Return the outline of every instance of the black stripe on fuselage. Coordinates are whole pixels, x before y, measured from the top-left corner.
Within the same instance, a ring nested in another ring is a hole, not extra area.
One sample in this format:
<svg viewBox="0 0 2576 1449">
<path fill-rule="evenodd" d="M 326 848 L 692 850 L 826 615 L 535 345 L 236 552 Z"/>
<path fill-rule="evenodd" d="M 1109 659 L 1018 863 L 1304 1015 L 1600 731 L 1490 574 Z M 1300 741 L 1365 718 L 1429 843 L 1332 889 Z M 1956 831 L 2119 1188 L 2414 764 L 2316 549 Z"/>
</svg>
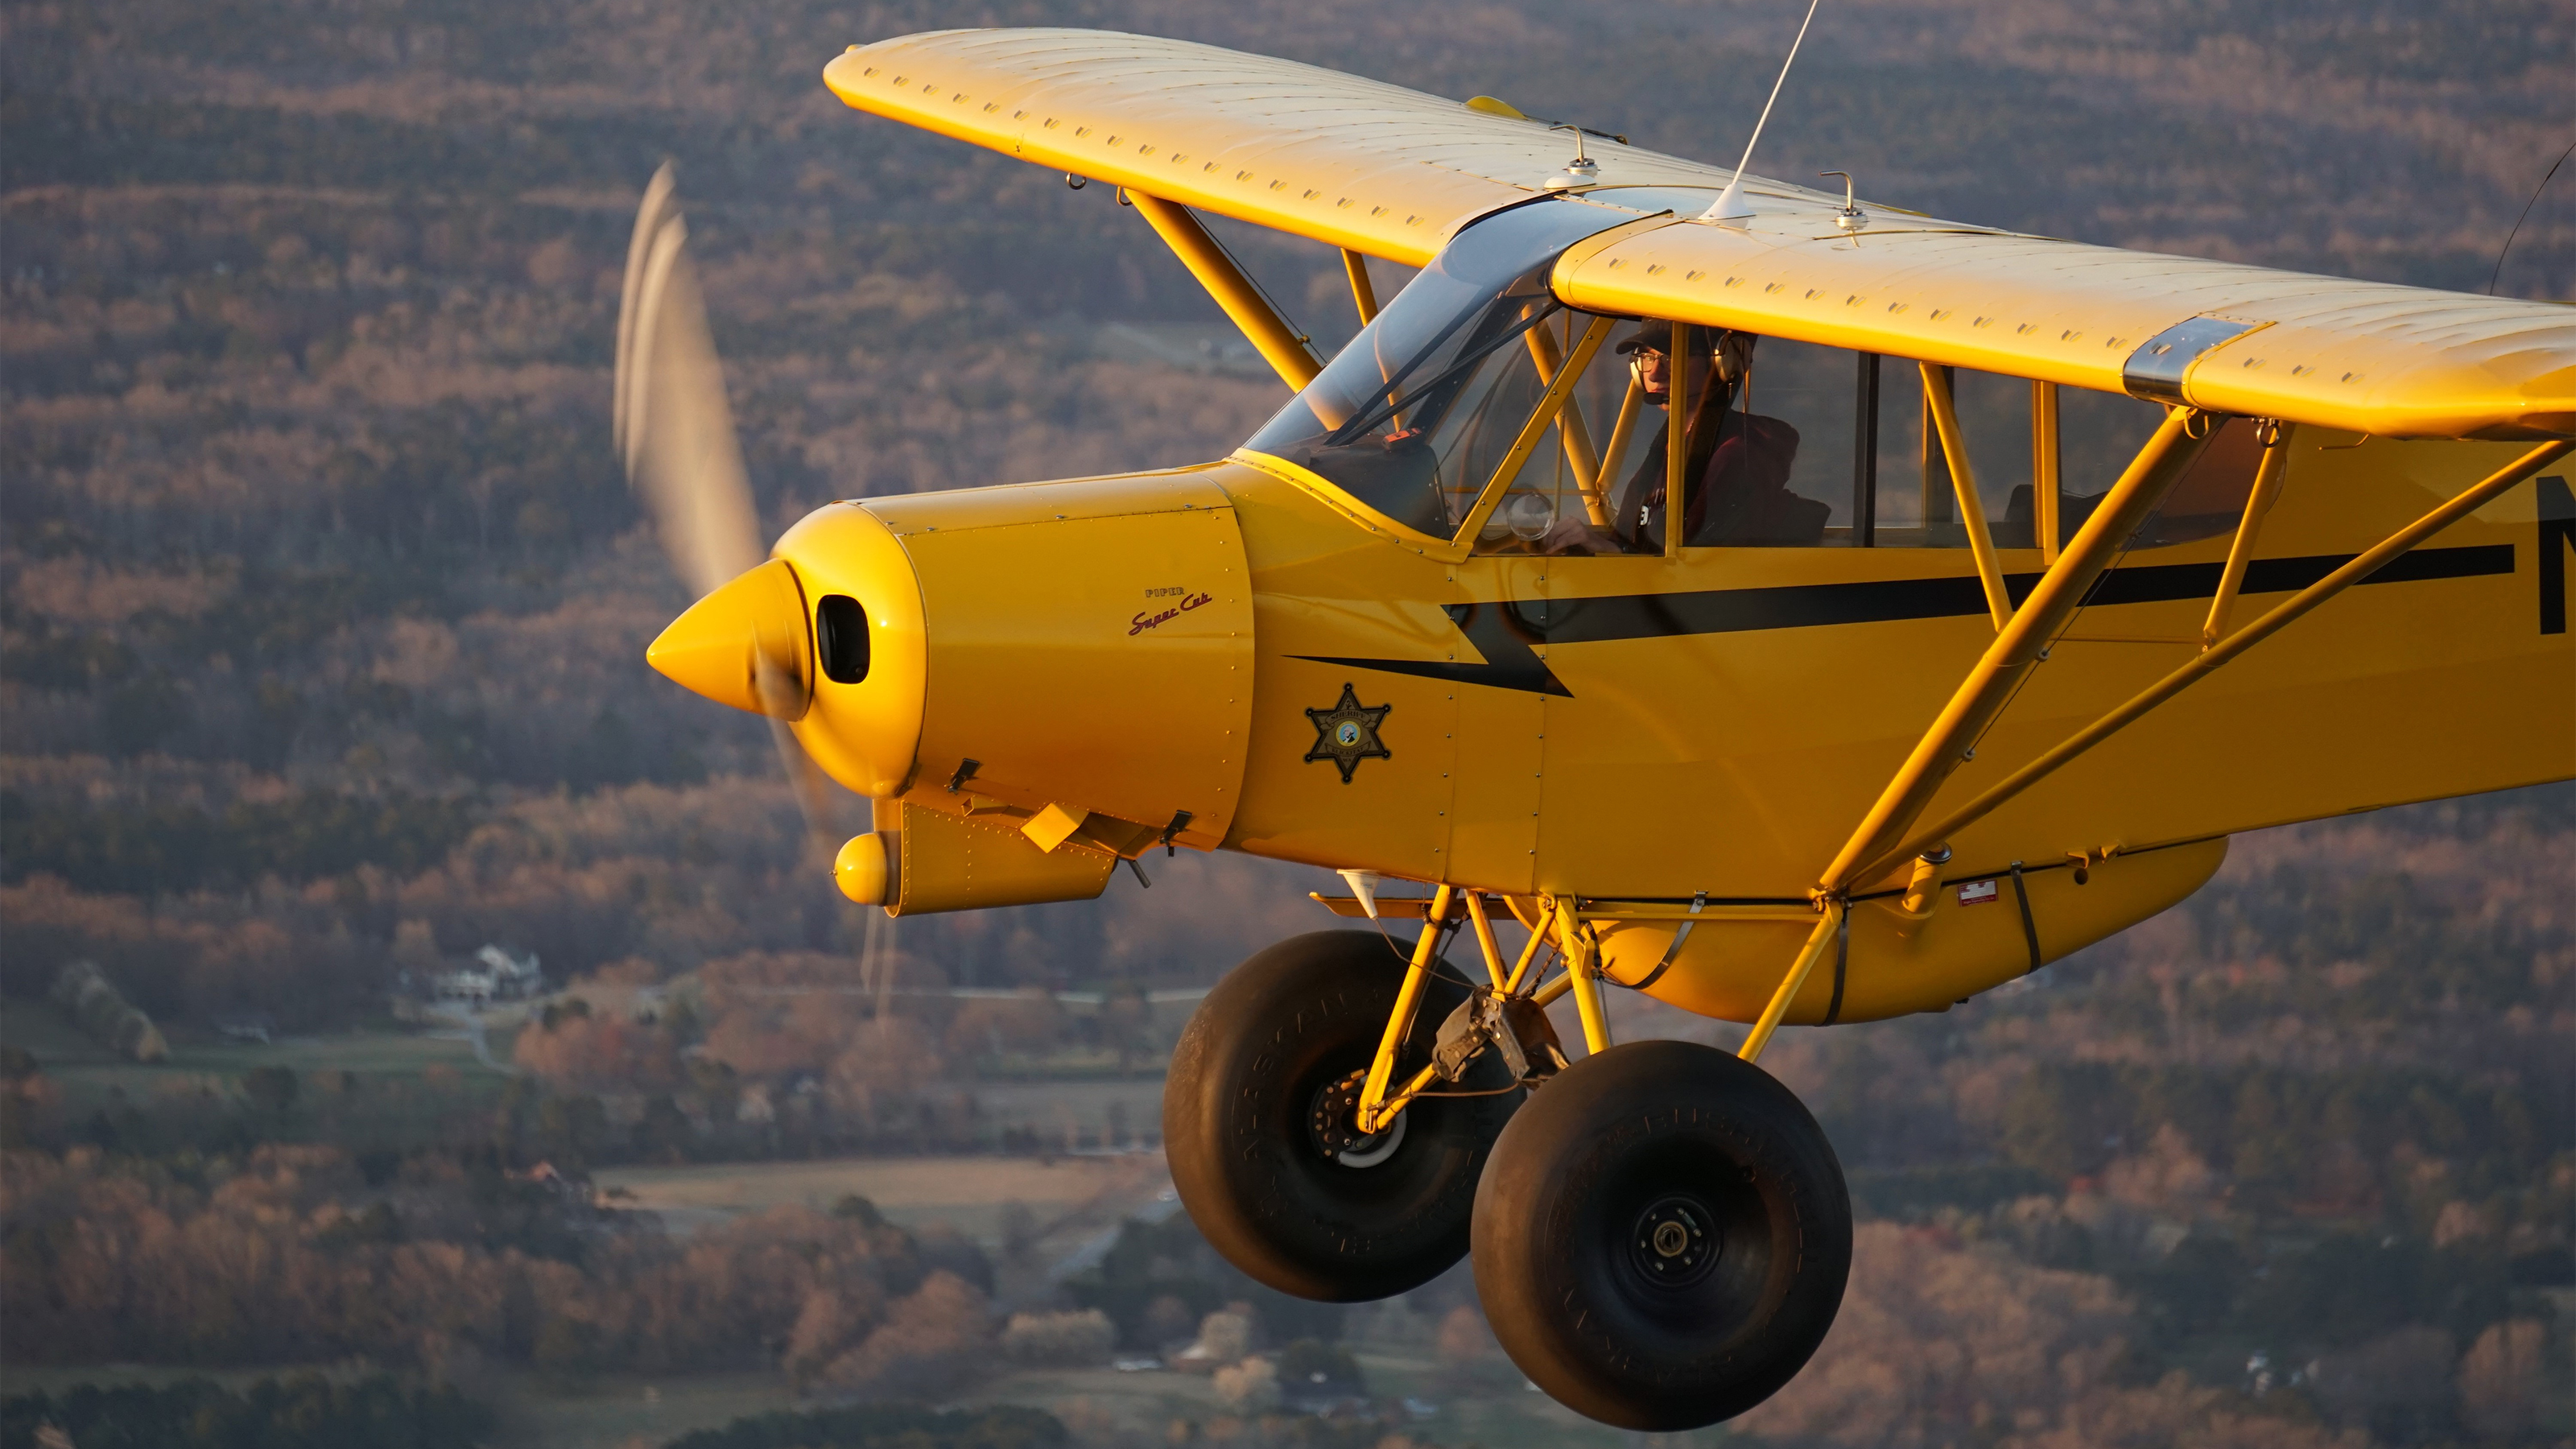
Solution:
<svg viewBox="0 0 2576 1449">
<path fill-rule="evenodd" d="M 1310 661 L 1567 697 L 1572 694 L 1537 655 L 1534 647 L 1983 615 L 1987 609 L 1979 579 L 1970 576 L 1570 598 L 1537 598 L 1444 607 L 1485 662 L 1425 661 L 1324 656 L 1293 656 Z M 2115 569 L 2099 579 L 2085 601 L 2088 607 L 2204 599 L 2215 593 L 2224 565 L 2208 562 Z M 2373 585 L 2513 574 L 2515 568 L 2512 544 L 2411 550 L 2362 581 Z M 2314 555 L 2252 561 L 2241 589 L 2247 595 L 2296 591 L 2320 581 L 2356 555 Z M 2035 572 L 2006 575 L 2007 592 L 2018 605 L 2043 577 Z"/>
</svg>

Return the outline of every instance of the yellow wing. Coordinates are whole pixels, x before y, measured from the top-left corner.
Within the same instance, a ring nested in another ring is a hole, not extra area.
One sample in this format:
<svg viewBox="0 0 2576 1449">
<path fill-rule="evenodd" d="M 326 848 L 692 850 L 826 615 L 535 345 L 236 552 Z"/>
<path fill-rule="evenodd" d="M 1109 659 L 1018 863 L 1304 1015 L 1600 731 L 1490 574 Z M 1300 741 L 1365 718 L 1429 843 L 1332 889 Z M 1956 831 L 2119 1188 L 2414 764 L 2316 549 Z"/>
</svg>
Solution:
<svg viewBox="0 0 2576 1449">
<path fill-rule="evenodd" d="M 1073 174 L 1412 266 L 1429 262 L 1458 222 L 1531 195 L 1576 152 L 1571 135 L 1433 96 L 1304 64 L 1160 38 L 1066 28 L 930 32 L 852 48 L 825 67 L 825 83 L 848 105 Z M 1732 172 L 1587 136 L 1605 182 L 1721 188 Z"/>
<path fill-rule="evenodd" d="M 1557 295 L 1579 309 L 1660 316 L 2173 402 L 2240 416 L 2269 417 L 2381 436 L 2528 439 L 2576 436 L 2576 309 L 1994 233 L 1872 226 L 1848 238 L 1785 206 L 1737 227 L 1688 222 L 1626 235 L 1595 251 L 1571 251 L 1554 278 Z"/>
<path fill-rule="evenodd" d="M 2388 437 L 2576 438 L 2576 309 L 2091 246 L 1938 221 L 1864 202 L 1869 220 L 1854 233 L 1837 226 L 1840 198 L 1746 175 L 1750 220 L 1718 225 L 1695 217 L 1733 174 L 1726 169 L 1592 139 L 1600 180 L 1587 199 L 1673 218 L 1570 251 L 1555 275 L 1558 294 L 1577 308 L 1735 327 L 1781 337 Z M 826 67 L 825 82 L 849 105 L 1058 169 L 1411 266 L 1427 263 L 1458 225 L 1490 209 L 1536 195 L 1573 154 L 1573 139 L 1542 124 L 1315 67 L 1178 41 L 1092 30 L 939 31 L 853 48 Z"/>
</svg>

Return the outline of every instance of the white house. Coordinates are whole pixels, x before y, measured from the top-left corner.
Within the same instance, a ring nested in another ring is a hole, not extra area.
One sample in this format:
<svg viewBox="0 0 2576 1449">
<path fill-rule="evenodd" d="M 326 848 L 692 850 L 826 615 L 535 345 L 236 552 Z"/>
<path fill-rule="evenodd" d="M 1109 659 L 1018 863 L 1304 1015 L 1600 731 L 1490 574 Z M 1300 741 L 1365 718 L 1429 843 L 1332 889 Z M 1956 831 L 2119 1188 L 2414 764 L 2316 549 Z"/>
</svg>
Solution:
<svg viewBox="0 0 2576 1449">
<path fill-rule="evenodd" d="M 434 994 L 440 999 L 470 1001 L 481 1005 L 497 1000 L 525 999 L 542 993 L 545 984 L 538 956 L 533 952 L 521 957 L 497 945 L 487 944 L 476 952 L 474 965 L 440 973 L 432 981 Z"/>
</svg>

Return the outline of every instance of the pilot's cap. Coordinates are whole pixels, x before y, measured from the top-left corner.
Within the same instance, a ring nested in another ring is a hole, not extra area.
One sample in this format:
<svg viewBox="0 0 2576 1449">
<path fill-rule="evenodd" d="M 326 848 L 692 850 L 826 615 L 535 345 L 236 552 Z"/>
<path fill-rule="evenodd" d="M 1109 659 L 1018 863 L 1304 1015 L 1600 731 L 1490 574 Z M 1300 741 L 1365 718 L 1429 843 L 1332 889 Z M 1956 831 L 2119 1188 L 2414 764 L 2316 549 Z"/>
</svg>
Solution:
<svg viewBox="0 0 2576 1449">
<path fill-rule="evenodd" d="M 1669 351 L 1672 324 L 1667 321 L 1647 319 L 1638 323 L 1631 335 L 1616 344 L 1614 350 L 1621 354 L 1643 352 L 1665 353 Z M 1688 346 L 1694 354 L 1705 357 L 1713 353 L 1719 329 L 1703 326 L 1694 326 L 1690 329 Z"/>
</svg>

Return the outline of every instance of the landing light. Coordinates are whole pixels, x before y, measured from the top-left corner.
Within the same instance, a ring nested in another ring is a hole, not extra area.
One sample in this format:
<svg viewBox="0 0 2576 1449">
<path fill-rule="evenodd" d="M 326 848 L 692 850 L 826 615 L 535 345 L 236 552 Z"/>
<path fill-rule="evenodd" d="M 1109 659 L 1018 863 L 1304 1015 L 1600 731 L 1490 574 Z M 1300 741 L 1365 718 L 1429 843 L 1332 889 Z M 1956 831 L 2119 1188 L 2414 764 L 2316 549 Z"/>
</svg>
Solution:
<svg viewBox="0 0 2576 1449">
<path fill-rule="evenodd" d="M 834 874 L 836 883 L 847 898 L 860 905 L 886 905 L 889 899 L 892 876 L 889 837 L 871 832 L 855 836 L 845 843 L 836 856 Z"/>
</svg>

